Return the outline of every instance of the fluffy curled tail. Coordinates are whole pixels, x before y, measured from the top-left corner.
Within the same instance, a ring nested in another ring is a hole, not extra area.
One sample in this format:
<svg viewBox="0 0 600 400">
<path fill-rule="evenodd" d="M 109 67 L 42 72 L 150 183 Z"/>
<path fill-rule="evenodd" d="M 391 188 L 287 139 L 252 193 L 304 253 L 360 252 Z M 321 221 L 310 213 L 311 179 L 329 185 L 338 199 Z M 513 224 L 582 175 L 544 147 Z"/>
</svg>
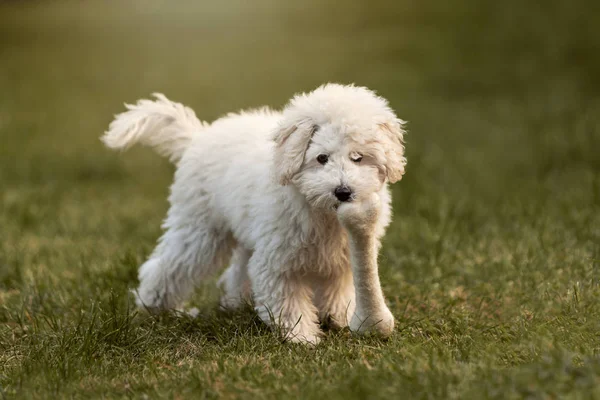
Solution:
<svg viewBox="0 0 600 400">
<path fill-rule="evenodd" d="M 180 160 L 185 150 L 196 133 L 207 125 L 197 118 L 193 110 L 181 104 L 170 101 L 163 94 L 154 93 L 155 100 L 141 100 L 135 105 L 126 104 L 127 111 L 117 115 L 101 139 L 109 148 L 125 150 L 137 143 L 154 148 L 160 154 L 169 158 L 171 162 L 176 163 Z"/>
</svg>

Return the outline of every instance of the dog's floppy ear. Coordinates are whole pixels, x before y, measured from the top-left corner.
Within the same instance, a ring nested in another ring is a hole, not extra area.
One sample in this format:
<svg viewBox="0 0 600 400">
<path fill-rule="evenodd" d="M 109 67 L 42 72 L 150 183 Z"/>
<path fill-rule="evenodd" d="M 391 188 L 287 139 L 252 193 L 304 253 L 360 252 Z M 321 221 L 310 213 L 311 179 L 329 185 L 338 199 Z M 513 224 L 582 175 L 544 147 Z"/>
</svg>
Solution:
<svg viewBox="0 0 600 400">
<path fill-rule="evenodd" d="M 386 166 L 386 174 L 390 183 L 394 183 L 402 179 L 402 177 L 405 172 L 405 166 L 407 161 L 404 155 L 403 137 L 405 133 L 403 126 L 404 122 L 400 120 L 395 120 L 377 124 L 378 128 L 383 136 L 383 143 L 385 147 Z"/>
<path fill-rule="evenodd" d="M 310 143 L 312 136 L 316 131 L 318 127 L 309 121 L 299 121 L 295 123 L 284 123 L 279 127 L 274 136 L 275 145 L 274 164 L 276 177 L 280 184 L 287 185 L 293 177 L 300 169 L 304 160 L 305 153 Z"/>
</svg>

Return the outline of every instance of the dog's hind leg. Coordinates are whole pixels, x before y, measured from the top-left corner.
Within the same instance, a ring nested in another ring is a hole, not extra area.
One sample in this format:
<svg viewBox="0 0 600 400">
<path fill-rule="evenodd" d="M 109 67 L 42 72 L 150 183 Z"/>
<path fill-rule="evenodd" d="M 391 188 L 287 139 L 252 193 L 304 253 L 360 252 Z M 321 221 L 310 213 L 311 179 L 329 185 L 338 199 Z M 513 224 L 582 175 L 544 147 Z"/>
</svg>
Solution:
<svg viewBox="0 0 600 400">
<path fill-rule="evenodd" d="M 251 301 L 251 292 L 250 281 L 248 276 L 247 267 L 248 261 L 252 253 L 239 245 L 234 251 L 230 265 L 223 273 L 219 279 L 217 284 L 223 292 L 220 303 L 223 308 L 230 309 L 236 309 L 245 303 Z"/>
<path fill-rule="evenodd" d="M 138 306 L 152 310 L 162 310 L 176 308 L 189 297 L 198 282 L 214 272 L 228 261 L 235 243 L 229 231 L 218 221 L 208 205 L 208 196 L 203 196 L 203 193 L 188 191 L 185 187 L 174 184 L 170 200 L 172 205 L 163 226 L 166 230 L 149 259 L 140 267 L 139 274 L 140 285 L 135 293 Z"/>
<path fill-rule="evenodd" d="M 230 252 L 232 241 L 227 234 L 220 234 L 210 230 L 210 227 L 189 226 L 172 227 L 165 233 L 156 249 L 148 260 L 140 267 L 139 274 L 140 285 L 135 293 L 137 305 L 155 311 L 177 308 L 184 301 L 188 298 L 200 280 L 206 277 L 225 263 Z"/>
</svg>

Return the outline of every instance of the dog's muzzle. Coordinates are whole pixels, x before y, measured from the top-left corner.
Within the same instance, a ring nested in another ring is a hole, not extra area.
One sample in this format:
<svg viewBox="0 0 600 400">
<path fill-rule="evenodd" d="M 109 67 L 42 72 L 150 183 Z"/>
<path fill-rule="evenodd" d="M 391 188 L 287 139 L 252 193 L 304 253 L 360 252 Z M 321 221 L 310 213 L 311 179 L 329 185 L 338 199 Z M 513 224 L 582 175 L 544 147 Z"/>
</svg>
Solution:
<svg viewBox="0 0 600 400">
<path fill-rule="evenodd" d="M 339 186 L 334 190 L 334 194 L 337 199 L 342 202 L 348 202 L 352 200 L 352 190 L 346 186 Z"/>
</svg>

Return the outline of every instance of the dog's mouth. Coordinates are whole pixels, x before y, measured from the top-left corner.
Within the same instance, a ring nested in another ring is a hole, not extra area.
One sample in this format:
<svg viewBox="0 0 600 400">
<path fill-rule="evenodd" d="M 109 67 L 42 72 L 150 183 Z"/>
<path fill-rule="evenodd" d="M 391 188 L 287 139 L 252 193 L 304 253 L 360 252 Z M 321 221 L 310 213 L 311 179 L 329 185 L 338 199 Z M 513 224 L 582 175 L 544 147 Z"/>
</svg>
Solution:
<svg viewBox="0 0 600 400">
<path fill-rule="evenodd" d="M 356 199 L 356 195 L 354 192 L 349 199 L 343 202 L 339 200 L 336 199 L 336 202 L 332 205 L 332 209 L 336 211 L 340 207 L 342 203 L 350 203 L 355 201 Z"/>
</svg>

